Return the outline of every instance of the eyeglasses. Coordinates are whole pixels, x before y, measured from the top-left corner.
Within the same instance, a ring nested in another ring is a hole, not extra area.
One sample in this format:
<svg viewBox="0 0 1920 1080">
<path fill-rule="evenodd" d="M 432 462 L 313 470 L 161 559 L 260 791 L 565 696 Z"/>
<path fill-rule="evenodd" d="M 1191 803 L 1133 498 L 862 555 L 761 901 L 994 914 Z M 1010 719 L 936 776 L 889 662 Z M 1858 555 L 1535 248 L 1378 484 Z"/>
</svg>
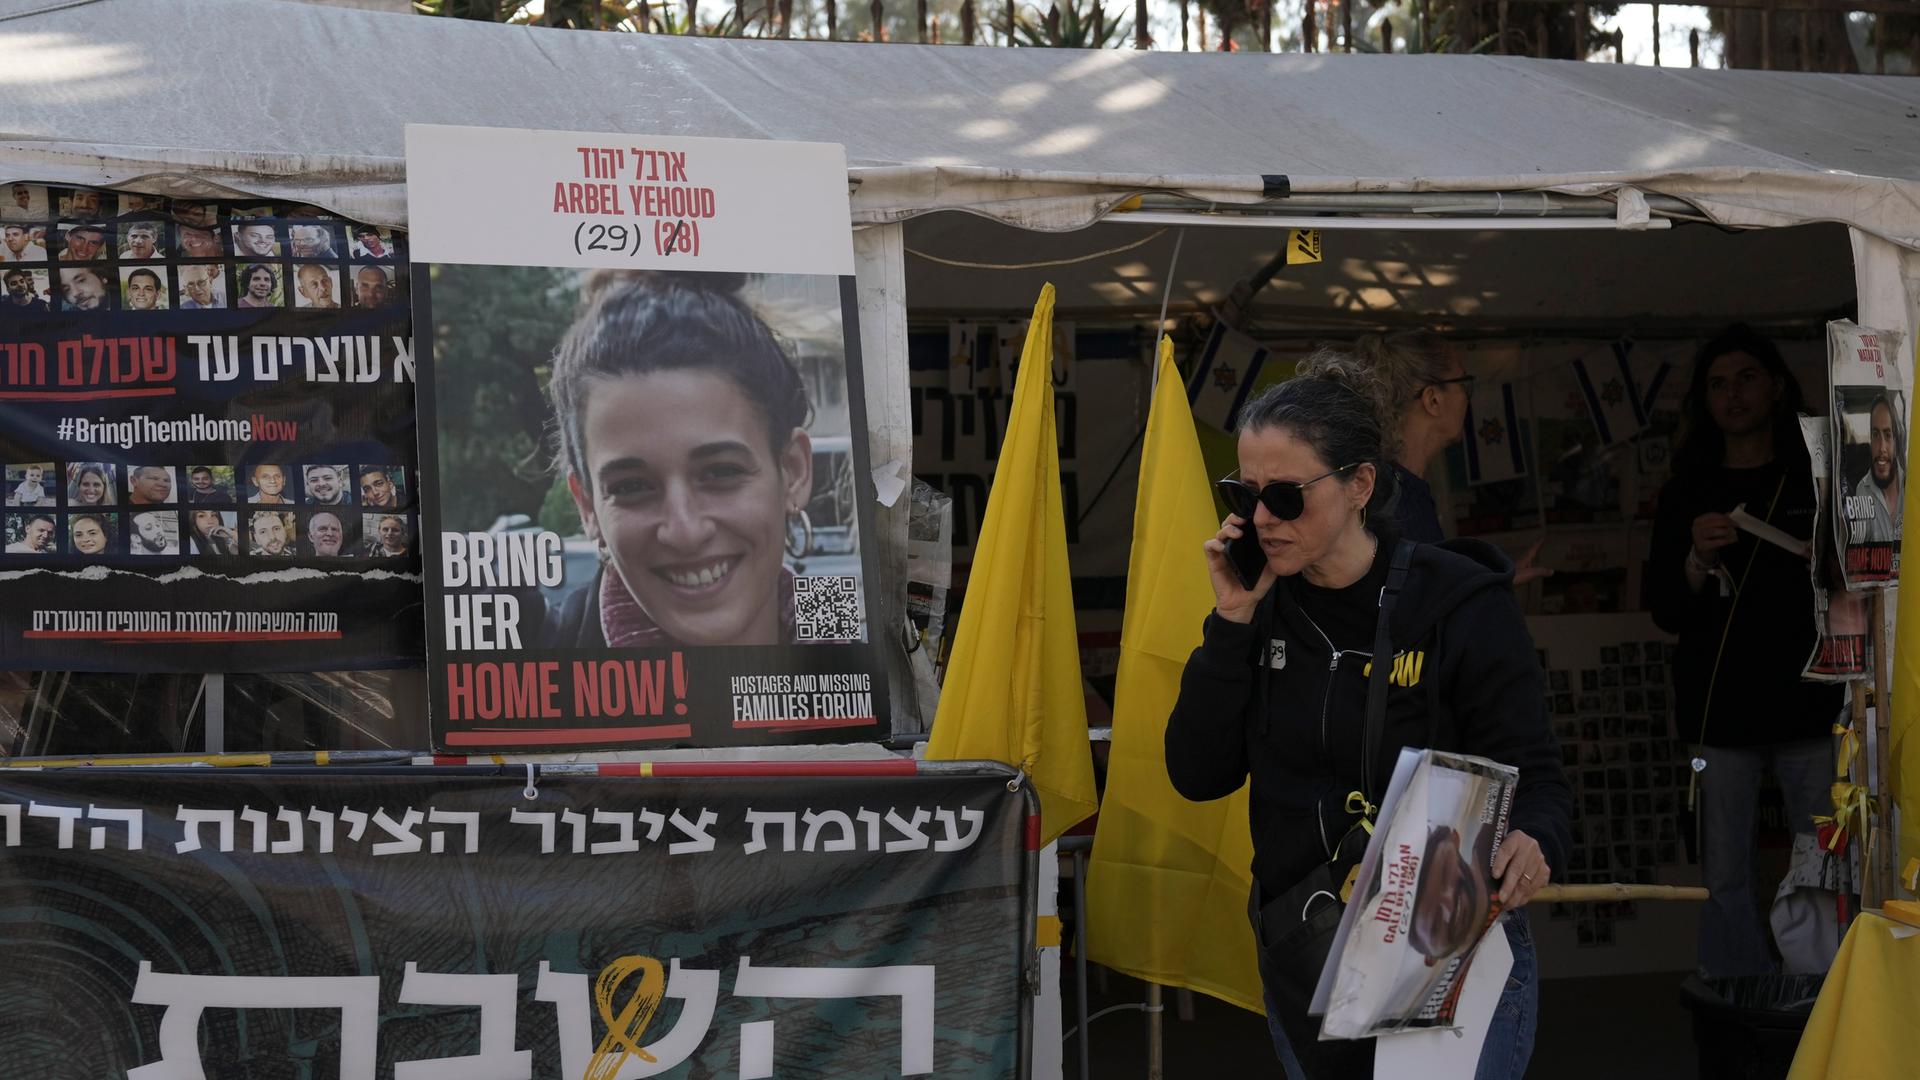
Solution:
<svg viewBox="0 0 1920 1080">
<path fill-rule="evenodd" d="M 1442 387 L 1455 384 L 1461 384 L 1470 395 L 1477 376 L 1470 374 L 1466 374 L 1462 376 L 1431 381 L 1428 385 L 1436 387 Z"/>
<path fill-rule="evenodd" d="M 1264 505 L 1272 516 L 1281 521 L 1297 520 L 1305 510 L 1304 489 L 1320 481 L 1352 470 L 1361 463 L 1351 463 L 1304 482 L 1274 481 L 1259 489 L 1241 480 L 1230 477 L 1217 481 L 1216 487 L 1231 512 L 1250 524 L 1257 505 Z"/>
</svg>

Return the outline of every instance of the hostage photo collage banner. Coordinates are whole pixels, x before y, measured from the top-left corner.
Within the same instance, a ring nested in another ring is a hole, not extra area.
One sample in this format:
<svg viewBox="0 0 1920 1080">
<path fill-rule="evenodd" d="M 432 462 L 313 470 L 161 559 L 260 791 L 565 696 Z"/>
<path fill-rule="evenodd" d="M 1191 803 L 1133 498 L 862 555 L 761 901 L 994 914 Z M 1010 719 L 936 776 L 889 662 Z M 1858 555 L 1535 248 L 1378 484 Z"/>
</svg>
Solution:
<svg viewBox="0 0 1920 1080">
<path fill-rule="evenodd" d="M 421 659 L 414 369 L 404 238 L 392 230 L 346 221 L 311 205 L 193 200 L 13 182 L 0 187 L 0 528 L 0 668 L 88 671 L 305 671 L 406 666 Z"/>
</svg>

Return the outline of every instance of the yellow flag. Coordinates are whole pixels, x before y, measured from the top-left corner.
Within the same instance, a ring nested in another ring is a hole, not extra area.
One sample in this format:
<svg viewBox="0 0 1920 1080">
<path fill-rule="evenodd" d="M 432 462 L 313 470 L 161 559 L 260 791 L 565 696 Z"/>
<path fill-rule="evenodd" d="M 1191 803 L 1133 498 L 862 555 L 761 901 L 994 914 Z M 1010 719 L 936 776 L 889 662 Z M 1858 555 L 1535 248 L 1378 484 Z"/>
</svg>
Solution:
<svg viewBox="0 0 1920 1080">
<path fill-rule="evenodd" d="M 1920 584 L 1912 588 L 1902 588 L 1884 602 L 1895 605 L 1897 620 L 1892 637 L 1887 642 L 1890 660 L 1875 659 L 1876 664 L 1887 662 L 1890 668 L 1889 757 L 1891 774 L 1883 803 L 1899 807 L 1899 829 L 1892 863 L 1896 869 L 1920 854 L 1920 738 L 1914 734 L 1920 726 L 1920 650 L 1913 635 L 1920 634 Z M 1906 552 L 1920 552 L 1920 501 L 1909 483 L 1903 492 L 1903 525 L 1902 546 Z M 1920 464 L 1920 443 L 1909 439 L 1906 477 L 1916 475 L 1911 471 Z M 1920 342 L 1916 342 L 1913 370 L 1920 370 Z M 1904 652 L 1897 647 L 1898 641 L 1907 641 L 1910 645 Z M 1896 876 L 1896 881 L 1912 891 L 1913 887 Z"/>
<path fill-rule="evenodd" d="M 1025 769 L 1041 803 L 1043 845 L 1092 814 L 1096 800 L 1066 544 L 1051 375 L 1053 286 L 1044 286 L 1029 325 L 1006 430 L 964 598 L 954 644 L 926 754 L 929 760 L 989 759 Z"/>
<path fill-rule="evenodd" d="M 1194 804 L 1175 792 L 1167 776 L 1163 739 L 1183 668 L 1200 641 L 1202 623 L 1215 602 L 1201 546 L 1218 528 L 1211 488 L 1182 380 L 1173 363 L 1171 341 L 1161 339 L 1156 384 L 1141 458 L 1107 779 L 1089 870 L 1087 923 L 1089 959 L 1151 982 L 1190 988 L 1257 1012 L 1264 1012 L 1253 937 L 1246 915 L 1252 855 L 1246 786 L 1226 799 Z"/>
</svg>

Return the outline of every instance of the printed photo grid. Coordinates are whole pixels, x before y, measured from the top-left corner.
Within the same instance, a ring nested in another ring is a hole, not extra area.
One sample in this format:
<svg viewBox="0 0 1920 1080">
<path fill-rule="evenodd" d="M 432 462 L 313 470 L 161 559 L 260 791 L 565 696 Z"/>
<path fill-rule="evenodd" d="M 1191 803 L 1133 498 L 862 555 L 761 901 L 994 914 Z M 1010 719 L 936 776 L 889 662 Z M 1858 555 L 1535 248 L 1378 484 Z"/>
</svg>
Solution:
<svg viewBox="0 0 1920 1080">
<path fill-rule="evenodd" d="M 50 311 L 153 311 L 246 308 L 333 310 L 338 308 L 403 309 L 408 305 L 404 233 L 347 221 L 311 205 L 178 200 L 87 189 L 16 183 L 0 190 L 0 319 Z"/>
<path fill-rule="evenodd" d="M 338 559 L 408 559 L 414 555 L 418 529 L 410 470 L 400 465 L 327 463 L 293 464 L 264 463 L 240 469 L 224 464 L 177 465 L 58 461 L 7 464 L 0 527 L 4 528 L 3 566 L 108 562 L 128 558 L 197 559 L 207 557 Z"/>
<path fill-rule="evenodd" d="M 1600 646 L 1598 666 L 1586 668 L 1555 668 L 1543 650 L 1547 679 L 1547 707 L 1577 804 L 1566 876 L 1567 884 L 1654 883 L 1660 868 L 1684 865 L 1694 858 L 1685 838 L 1682 818 L 1690 774 L 1690 751 L 1674 730 L 1669 644 L 1658 640 L 1628 640 Z M 1582 948 L 1613 945 L 1616 922 L 1638 917 L 1633 901 L 1550 905 L 1549 918 L 1574 920 L 1576 941 Z"/>
</svg>

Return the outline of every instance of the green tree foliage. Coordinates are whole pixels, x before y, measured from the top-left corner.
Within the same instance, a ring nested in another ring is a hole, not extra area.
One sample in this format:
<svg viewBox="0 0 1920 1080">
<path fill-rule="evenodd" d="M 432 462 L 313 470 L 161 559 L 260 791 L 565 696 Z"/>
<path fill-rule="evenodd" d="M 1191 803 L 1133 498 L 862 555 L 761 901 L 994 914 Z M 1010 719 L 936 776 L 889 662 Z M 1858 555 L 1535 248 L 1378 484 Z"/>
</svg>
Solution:
<svg viewBox="0 0 1920 1080">
<path fill-rule="evenodd" d="M 555 485 L 550 469 L 546 395 L 552 352 L 574 312 L 576 298 L 571 271 L 542 268 L 462 266 L 433 266 L 431 296 L 435 359 L 443 366 L 436 379 L 438 432 L 421 431 L 422 439 L 438 439 L 444 529 L 485 530 L 502 514 L 521 513 L 538 520 L 546 516 L 549 494 Z"/>
</svg>

